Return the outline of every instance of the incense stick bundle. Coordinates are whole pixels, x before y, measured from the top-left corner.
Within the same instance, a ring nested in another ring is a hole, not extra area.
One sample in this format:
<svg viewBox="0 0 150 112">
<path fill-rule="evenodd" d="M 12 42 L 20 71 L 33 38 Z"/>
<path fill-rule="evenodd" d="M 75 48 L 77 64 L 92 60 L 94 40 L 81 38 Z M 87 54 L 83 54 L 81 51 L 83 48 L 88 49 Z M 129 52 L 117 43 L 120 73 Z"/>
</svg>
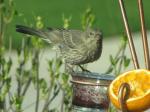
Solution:
<svg viewBox="0 0 150 112">
<path fill-rule="evenodd" d="M 145 26 L 144 13 L 142 0 L 138 0 L 138 5 L 140 17 L 141 25 L 142 41 L 143 43 L 144 55 L 145 61 L 145 65 L 148 70 L 150 70 L 150 63 L 149 52 L 148 43 L 146 31 Z"/>
<path fill-rule="evenodd" d="M 139 69 L 139 65 L 136 53 L 134 45 L 132 36 L 130 31 L 127 17 L 125 9 L 123 2 L 123 0 L 119 0 L 119 4 L 121 9 L 122 16 L 123 18 L 124 24 L 126 31 L 128 39 L 130 51 L 131 53 L 133 62 L 135 69 Z"/>
</svg>

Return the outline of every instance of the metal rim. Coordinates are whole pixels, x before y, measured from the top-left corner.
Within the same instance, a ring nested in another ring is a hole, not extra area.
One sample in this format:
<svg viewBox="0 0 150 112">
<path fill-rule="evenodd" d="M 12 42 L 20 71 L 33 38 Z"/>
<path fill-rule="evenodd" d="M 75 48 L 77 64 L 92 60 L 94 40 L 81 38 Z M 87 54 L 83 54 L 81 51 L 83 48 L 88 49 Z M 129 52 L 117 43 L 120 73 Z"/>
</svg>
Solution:
<svg viewBox="0 0 150 112">
<path fill-rule="evenodd" d="M 74 83 L 86 85 L 97 86 L 109 86 L 111 82 L 108 84 L 109 83 L 105 84 L 97 83 L 88 82 L 78 81 L 72 80 L 69 82 Z"/>
</svg>

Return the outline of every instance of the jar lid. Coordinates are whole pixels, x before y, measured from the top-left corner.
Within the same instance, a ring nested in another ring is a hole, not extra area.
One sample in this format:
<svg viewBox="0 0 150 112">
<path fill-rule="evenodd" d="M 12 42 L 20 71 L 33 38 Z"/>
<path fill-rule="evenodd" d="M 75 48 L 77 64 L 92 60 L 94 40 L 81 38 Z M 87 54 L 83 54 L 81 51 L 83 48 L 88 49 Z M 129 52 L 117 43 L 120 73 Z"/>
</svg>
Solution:
<svg viewBox="0 0 150 112">
<path fill-rule="evenodd" d="M 107 80 L 111 81 L 114 80 L 115 77 L 111 74 L 100 73 L 90 72 L 75 72 L 71 75 L 74 77 L 74 76 L 78 76 L 84 78 L 90 78 L 100 80 Z"/>
<path fill-rule="evenodd" d="M 101 73 L 86 72 L 75 72 L 72 74 L 72 78 L 71 82 L 75 84 L 89 85 L 94 86 L 106 86 L 110 85 L 110 84 L 115 77 L 113 75 L 109 74 L 103 74 L 105 73 L 101 74 L 103 73 L 99 74 Z"/>
</svg>

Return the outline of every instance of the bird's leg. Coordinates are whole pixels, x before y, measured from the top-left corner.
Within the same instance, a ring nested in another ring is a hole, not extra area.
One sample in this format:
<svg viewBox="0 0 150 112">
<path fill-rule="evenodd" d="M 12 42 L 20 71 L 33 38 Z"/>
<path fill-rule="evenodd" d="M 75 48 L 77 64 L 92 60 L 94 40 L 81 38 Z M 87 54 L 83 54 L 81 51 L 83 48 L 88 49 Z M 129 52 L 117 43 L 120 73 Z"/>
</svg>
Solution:
<svg viewBox="0 0 150 112">
<path fill-rule="evenodd" d="M 81 70 L 87 72 L 91 72 L 80 65 L 78 65 L 81 69 Z"/>
</svg>

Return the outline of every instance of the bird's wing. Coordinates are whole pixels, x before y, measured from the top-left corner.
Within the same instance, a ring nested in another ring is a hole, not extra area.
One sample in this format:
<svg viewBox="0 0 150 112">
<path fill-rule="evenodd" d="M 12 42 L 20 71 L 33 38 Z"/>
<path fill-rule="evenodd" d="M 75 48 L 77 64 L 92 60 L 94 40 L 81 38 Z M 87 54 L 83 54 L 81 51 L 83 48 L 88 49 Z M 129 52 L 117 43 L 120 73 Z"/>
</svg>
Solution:
<svg viewBox="0 0 150 112">
<path fill-rule="evenodd" d="M 73 48 L 81 44 L 82 42 L 82 41 L 81 37 L 83 32 L 79 30 L 75 30 L 61 29 L 56 28 L 58 29 L 56 29 L 48 28 L 49 32 L 49 34 L 51 37 L 51 39 L 50 40 L 55 43 L 59 43 L 63 45 L 64 43 L 65 47 L 69 46 L 67 47 Z"/>
<path fill-rule="evenodd" d="M 47 30 L 46 31 L 49 36 L 47 37 L 53 42 L 51 43 L 57 44 L 61 44 L 63 40 L 63 35 L 60 29 L 47 28 Z"/>
<path fill-rule="evenodd" d="M 69 47 L 74 48 L 81 44 L 82 44 L 82 39 L 81 38 L 82 32 L 79 30 L 64 30 L 63 33 L 63 37 L 65 44 L 67 44 Z"/>
</svg>

